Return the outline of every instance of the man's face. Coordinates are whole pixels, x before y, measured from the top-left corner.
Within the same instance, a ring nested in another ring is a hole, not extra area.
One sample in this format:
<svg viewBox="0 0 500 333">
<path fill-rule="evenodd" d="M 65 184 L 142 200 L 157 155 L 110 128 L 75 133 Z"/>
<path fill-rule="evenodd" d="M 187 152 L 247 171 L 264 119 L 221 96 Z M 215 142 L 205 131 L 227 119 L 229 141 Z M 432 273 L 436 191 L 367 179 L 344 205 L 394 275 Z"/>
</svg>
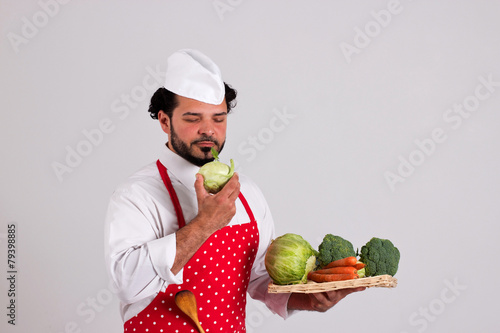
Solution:
<svg viewBox="0 0 500 333">
<path fill-rule="evenodd" d="M 181 96 L 176 96 L 179 105 L 173 111 L 172 118 L 170 118 L 161 110 L 159 114 L 159 118 L 162 128 L 169 136 L 168 148 L 195 165 L 200 166 L 213 160 L 211 152 L 212 147 L 220 153 L 225 143 L 227 122 L 227 107 L 225 101 L 218 105 L 209 104 Z"/>
</svg>

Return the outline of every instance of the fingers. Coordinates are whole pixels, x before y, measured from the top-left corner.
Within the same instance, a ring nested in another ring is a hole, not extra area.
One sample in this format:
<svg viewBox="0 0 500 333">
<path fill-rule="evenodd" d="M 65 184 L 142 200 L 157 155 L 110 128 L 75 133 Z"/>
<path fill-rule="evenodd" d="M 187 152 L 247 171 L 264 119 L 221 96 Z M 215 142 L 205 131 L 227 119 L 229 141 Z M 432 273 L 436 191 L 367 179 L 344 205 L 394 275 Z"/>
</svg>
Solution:
<svg viewBox="0 0 500 333">
<path fill-rule="evenodd" d="M 359 287 L 357 288 L 350 288 L 339 290 L 339 292 L 342 298 L 343 298 L 348 295 L 352 293 L 362 291 L 366 289 L 366 287 Z"/>
<path fill-rule="evenodd" d="M 327 298 L 324 293 L 311 293 L 310 296 L 314 302 L 319 303 L 317 304 L 322 304 L 326 302 Z"/>
<path fill-rule="evenodd" d="M 351 288 L 350 290 L 350 293 L 355 292 L 363 291 L 366 290 L 366 287 L 359 287 L 355 288 Z"/>
<path fill-rule="evenodd" d="M 311 307 L 314 311 L 323 312 L 327 311 L 329 309 L 335 305 L 341 299 L 337 299 L 336 296 L 325 292 L 321 293 L 313 293 L 308 295 L 310 295 L 310 299 Z"/>
<path fill-rule="evenodd" d="M 327 298 L 332 301 L 337 300 L 337 302 L 339 301 L 348 295 L 355 292 L 362 291 L 366 289 L 365 287 L 360 287 L 356 288 L 350 288 L 342 289 L 335 291 L 330 291 L 325 293 Z"/>
<path fill-rule="evenodd" d="M 200 174 L 196 174 L 196 178 L 195 183 L 194 185 L 196 194 L 199 200 L 200 199 L 201 199 L 209 195 L 208 194 L 208 193 L 204 187 L 203 183 L 204 181 L 204 179 L 202 175 Z"/>
<path fill-rule="evenodd" d="M 223 188 L 217 195 L 224 197 L 228 197 L 230 200 L 235 201 L 237 198 L 239 194 L 240 190 L 239 175 L 235 172 L 234 174 L 228 182 Z"/>
<path fill-rule="evenodd" d="M 352 293 L 362 291 L 366 289 L 365 287 L 360 287 L 356 288 L 351 288 L 338 290 L 319 293 L 314 293 L 310 294 L 313 307 L 316 311 L 322 312 L 326 311 L 332 307 L 348 295 Z"/>
<path fill-rule="evenodd" d="M 352 293 L 362 291 L 366 289 L 365 287 L 360 287 L 356 288 L 351 288 L 340 290 L 337 296 L 339 301 L 348 295 Z"/>
</svg>

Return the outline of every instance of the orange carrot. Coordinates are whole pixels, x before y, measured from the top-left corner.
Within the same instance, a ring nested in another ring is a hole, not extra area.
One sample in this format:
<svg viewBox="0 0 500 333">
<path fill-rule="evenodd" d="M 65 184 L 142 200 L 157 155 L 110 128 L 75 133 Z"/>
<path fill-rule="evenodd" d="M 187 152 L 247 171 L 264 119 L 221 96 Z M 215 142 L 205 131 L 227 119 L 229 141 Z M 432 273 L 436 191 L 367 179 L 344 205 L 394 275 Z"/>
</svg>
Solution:
<svg viewBox="0 0 500 333">
<path fill-rule="evenodd" d="M 315 282 L 327 282 L 340 281 L 354 279 L 358 278 L 358 274 L 324 274 L 312 272 L 311 271 L 308 275 L 309 279 Z"/>
<path fill-rule="evenodd" d="M 314 273 L 325 274 L 353 274 L 357 273 L 357 271 L 356 267 L 350 266 L 338 266 L 340 267 L 335 267 L 317 270 L 318 271 L 314 271 Z"/>
<path fill-rule="evenodd" d="M 337 267 L 344 266 L 354 266 L 357 262 L 357 258 L 353 256 L 351 257 L 349 257 L 342 259 L 337 260 L 330 263 L 325 267 L 327 268 Z"/>
<path fill-rule="evenodd" d="M 358 270 L 359 270 L 365 267 L 365 264 L 359 261 L 353 266 Z"/>
</svg>

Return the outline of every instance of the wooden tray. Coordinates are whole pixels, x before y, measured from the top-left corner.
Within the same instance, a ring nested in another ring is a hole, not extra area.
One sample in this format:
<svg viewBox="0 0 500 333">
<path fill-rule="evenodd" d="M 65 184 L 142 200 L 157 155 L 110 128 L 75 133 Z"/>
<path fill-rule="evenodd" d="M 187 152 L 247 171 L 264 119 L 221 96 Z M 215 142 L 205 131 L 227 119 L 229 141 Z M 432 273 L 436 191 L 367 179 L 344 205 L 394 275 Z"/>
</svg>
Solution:
<svg viewBox="0 0 500 333">
<path fill-rule="evenodd" d="M 286 285 L 277 285 L 271 282 L 268 287 L 268 293 L 315 293 L 349 288 L 364 287 L 378 287 L 393 288 L 397 286 L 397 279 L 396 279 L 390 275 L 380 275 L 380 276 L 360 278 L 356 279 L 342 281 L 318 283 L 308 280 L 308 282 L 304 284 Z"/>
</svg>

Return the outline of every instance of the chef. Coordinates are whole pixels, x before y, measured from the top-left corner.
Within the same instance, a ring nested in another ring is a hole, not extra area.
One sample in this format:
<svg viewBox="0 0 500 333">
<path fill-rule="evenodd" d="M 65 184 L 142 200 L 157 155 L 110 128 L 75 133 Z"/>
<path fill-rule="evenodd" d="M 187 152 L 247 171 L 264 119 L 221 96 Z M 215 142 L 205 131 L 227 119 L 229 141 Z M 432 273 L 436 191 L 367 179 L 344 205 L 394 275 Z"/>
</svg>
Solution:
<svg viewBox="0 0 500 333">
<path fill-rule="evenodd" d="M 114 191 L 110 200 L 106 220 L 105 247 L 107 267 L 119 298 L 121 314 L 124 324 L 124 332 L 196 332 L 197 328 L 191 320 L 177 308 L 174 300 L 176 293 L 182 290 L 190 290 L 196 297 L 199 321 L 206 332 L 245 332 L 246 294 L 265 303 L 272 312 L 286 318 L 297 310 L 326 311 L 348 294 L 362 289 L 350 289 L 314 294 L 267 294 L 267 287 L 270 280 L 264 265 L 265 251 L 275 235 L 272 216 L 265 199 L 258 187 L 247 177 L 236 173 L 220 192 L 214 195 L 208 193 L 203 186 L 203 177 L 197 173 L 200 166 L 213 160 L 211 148 L 222 151 L 226 138 L 227 117 L 235 103 L 236 91 L 223 81 L 220 70 L 212 60 L 197 50 L 183 49 L 172 54 L 167 60 L 165 85 L 154 93 L 149 110 L 151 117 L 158 120 L 161 127 L 168 137 L 168 142 L 160 147 L 158 160 L 146 166 L 131 176 Z"/>
</svg>

